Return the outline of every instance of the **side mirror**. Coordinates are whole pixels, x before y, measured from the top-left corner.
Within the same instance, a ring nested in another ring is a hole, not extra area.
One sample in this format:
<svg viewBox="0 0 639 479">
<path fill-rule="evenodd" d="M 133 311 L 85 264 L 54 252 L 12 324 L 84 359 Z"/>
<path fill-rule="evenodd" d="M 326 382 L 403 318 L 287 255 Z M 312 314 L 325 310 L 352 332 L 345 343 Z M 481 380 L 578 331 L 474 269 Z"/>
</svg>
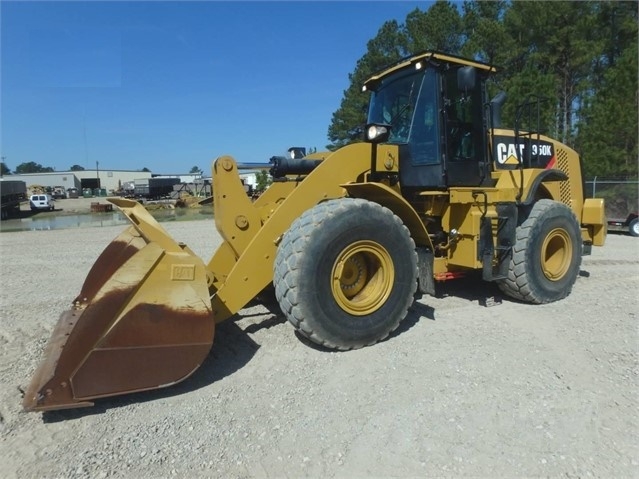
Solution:
<svg viewBox="0 0 639 479">
<path fill-rule="evenodd" d="M 458 69 L 457 74 L 457 78 L 458 90 L 466 92 L 474 88 L 476 84 L 476 69 L 471 66 L 465 66 Z"/>
</svg>

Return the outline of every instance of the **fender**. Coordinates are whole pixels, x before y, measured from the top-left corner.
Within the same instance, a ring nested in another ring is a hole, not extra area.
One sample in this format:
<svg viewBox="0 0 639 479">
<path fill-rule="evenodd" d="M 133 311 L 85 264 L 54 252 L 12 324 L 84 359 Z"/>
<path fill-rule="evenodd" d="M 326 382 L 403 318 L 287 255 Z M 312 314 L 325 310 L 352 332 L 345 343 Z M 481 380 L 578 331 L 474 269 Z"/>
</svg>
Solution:
<svg viewBox="0 0 639 479">
<path fill-rule="evenodd" d="M 535 178 L 531 184 L 528 190 L 526 197 L 522 200 L 522 204 L 527 206 L 533 203 L 538 189 L 543 182 L 564 181 L 568 180 L 568 175 L 562 171 L 557 169 L 546 169 L 539 173 Z"/>
<path fill-rule="evenodd" d="M 417 246 L 426 246 L 433 252 L 433 246 L 429 236 L 423 223 L 414 209 L 397 191 L 381 183 L 370 183 L 356 183 L 342 184 L 341 187 L 345 189 L 350 197 L 365 199 L 375 202 L 386 207 L 399 217 L 409 230 L 413 239 Z"/>
</svg>

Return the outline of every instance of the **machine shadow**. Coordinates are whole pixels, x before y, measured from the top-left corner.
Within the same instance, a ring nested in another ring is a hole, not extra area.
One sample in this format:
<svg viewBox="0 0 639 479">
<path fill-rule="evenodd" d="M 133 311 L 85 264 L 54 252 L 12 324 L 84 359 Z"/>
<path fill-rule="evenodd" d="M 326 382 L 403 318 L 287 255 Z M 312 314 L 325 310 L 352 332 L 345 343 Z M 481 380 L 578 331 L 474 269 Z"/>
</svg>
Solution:
<svg viewBox="0 0 639 479">
<path fill-rule="evenodd" d="M 465 277 L 439 283 L 436 287 L 436 298 L 455 297 L 478 303 L 478 307 L 499 304 L 502 299 L 502 295 L 496 283 L 484 281 L 480 272 L 474 271 Z M 424 304 L 428 302 L 429 295 L 418 296 L 411 306 L 405 318 L 394 331 L 380 343 L 392 340 L 408 331 L 422 319 L 436 320 L 436 310 L 431 306 Z M 314 343 L 296 331 L 295 333 L 299 340 L 312 349 L 322 352 L 334 352 L 334 350 Z"/>
<path fill-rule="evenodd" d="M 454 297 L 463 299 L 472 302 L 477 302 L 481 305 L 485 305 L 487 298 L 493 298 L 500 301 L 504 296 L 496 282 L 491 282 L 483 280 L 481 271 L 472 271 L 465 276 L 460 278 L 441 282 L 436 285 L 436 298 Z"/>
<path fill-rule="evenodd" d="M 45 411 L 42 416 L 45 423 L 51 423 L 80 418 L 96 414 L 102 414 L 111 409 L 115 409 L 133 404 L 151 402 L 159 399 L 182 395 L 203 388 L 232 374 L 247 364 L 255 354 L 260 346 L 249 337 L 248 332 L 241 329 L 232 319 L 216 326 L 215 338 L 210 353 L 200 366 L 191 376 L 179 383 L 166 388 L 127 394 L 110 398 L 96 399 L 93 407 L 51 411 Z"/>
</svg>

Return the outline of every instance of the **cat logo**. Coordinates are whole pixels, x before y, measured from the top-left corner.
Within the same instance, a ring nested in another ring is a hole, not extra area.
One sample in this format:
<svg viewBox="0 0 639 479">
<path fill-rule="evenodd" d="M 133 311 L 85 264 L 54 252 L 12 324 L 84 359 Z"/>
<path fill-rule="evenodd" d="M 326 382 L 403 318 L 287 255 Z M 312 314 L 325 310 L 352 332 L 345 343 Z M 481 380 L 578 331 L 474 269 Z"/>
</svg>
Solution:
<svg viewBox="0 0 639 479">
<path fill-rule="evenodd" d="M 499 142 L 496 146 L 496 159 L 499 165 L 517 166 L 523 161 L 530 161 L 532 164 L 544 167 L 554 155 L 552 144 L 546 142 L 530 143 L 530 150 L 531 158 L 526 159 L 526 143 Z"/>
<path fill-rule="evenodd" d="M 519 158 L 523 157 L 524 148 L 524 144 L 519 144 L 519 154 L 517 154 L 517 150 L 514 143 L 504 144 L 506 143 L 497 143 L 497 160 L 499 164 L 506 165 L 518 165 L 520 162 Z"/>
</svg>

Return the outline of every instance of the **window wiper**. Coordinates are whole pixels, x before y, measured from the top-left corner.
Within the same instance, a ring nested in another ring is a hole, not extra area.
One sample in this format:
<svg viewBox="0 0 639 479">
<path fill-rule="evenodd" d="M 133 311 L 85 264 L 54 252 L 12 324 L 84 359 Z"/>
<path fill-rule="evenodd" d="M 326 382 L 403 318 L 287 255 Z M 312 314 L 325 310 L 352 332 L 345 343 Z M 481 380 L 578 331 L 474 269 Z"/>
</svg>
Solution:
<svg viewBox="0 0 639 479">
<path fill-rule="evenodd" d="M 406 103 L 405 105 L 401 107 L 399 111 L 392 117 L 389 123 L 392 126 L 394 126 L 396 121 L 410 109 L 411 107 L 410 103 Z"/>
</svg>

